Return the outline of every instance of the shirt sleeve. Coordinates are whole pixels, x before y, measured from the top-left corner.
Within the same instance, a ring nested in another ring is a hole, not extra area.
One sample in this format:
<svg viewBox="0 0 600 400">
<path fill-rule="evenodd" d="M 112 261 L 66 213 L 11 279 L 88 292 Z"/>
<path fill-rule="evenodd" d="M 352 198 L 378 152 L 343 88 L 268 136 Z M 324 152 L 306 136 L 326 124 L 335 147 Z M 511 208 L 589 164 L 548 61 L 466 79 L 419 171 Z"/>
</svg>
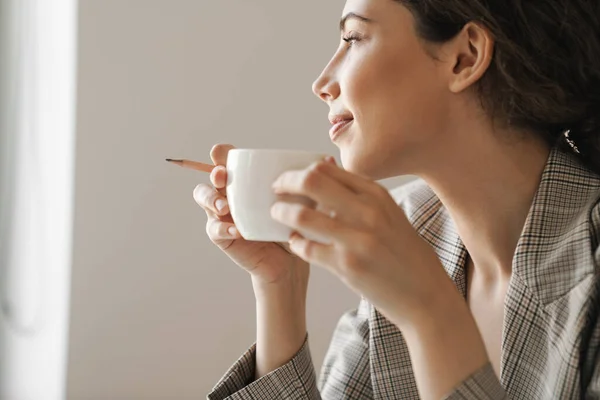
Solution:
<svg viewBox="0 0 600 400">
<path fill-rule="evenodd" d="M 288 363 L 255 381 L 255 344 L 229 369 L 207 397 L 208 400 L 266 400 L 271 399 L 314 400 L 327 399 L 368 400 L 373 398 L 370 377 L 368 350 L 368 307 L 364 300 L 358 308 L 343 315 L 335 329 L 331 343 L 326 355 L 318 384 L 308 345 L 308 337 L 300 350 Z"/>
<path fill-rule="evenodd" d="M 316 384 L 316 377 L 310 354 L 307 338 L 299 351 L 288 363 L 255 381 L 255 372 L 256 348 L 255 344 L 245 353 L 238 360 L 225 374 L 208 396 L 206 400 L 246 400 L 283 398 L 293 400 L 319 400 L 320 396 Z"/>
</svg>

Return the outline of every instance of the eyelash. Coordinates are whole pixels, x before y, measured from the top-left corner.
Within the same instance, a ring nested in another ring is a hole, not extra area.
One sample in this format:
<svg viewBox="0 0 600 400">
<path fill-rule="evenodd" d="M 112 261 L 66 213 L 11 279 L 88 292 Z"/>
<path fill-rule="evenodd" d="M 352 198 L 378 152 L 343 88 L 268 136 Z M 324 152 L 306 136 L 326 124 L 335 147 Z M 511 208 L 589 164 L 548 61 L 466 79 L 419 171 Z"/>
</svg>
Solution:
<svg viewBox="0 0 600 400">
<path fill-rule="evenodd" d="M 361 39 L 362 38 L 358 35 L 354 33 L 352 33 L 347 36 L 342 38 L 344 41 L 350 45 L 352 45 L 356 42 L 360 41 Z"/>
</svg>

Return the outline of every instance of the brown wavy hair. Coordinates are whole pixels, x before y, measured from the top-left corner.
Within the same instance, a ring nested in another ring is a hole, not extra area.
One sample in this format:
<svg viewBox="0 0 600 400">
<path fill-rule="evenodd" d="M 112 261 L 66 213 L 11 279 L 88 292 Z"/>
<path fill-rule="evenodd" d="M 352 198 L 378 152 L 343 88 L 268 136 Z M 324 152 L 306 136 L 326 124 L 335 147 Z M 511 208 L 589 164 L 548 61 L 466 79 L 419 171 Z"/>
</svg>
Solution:
<svg viewBox="0 0 600 400">
<path fill-rule="evenodd" d="M 415 17 L 417 36 L 428 42 L 441 43 L 453 38 L 470 21 L 482 24 L 489 30 L 495 40 L 494 54 L 490 67 L 479 82 L 477 87 L 483 106 L 494 119 L 510 126 L 535 132 L 543 137 L 551 146 L 558 145 L 570 150 L 575 151 L 565 138 L 565 132 L 569 131 L 568 135 L 580 152 L 579 156 L 587 167 L 600 175 L 600 0 L 394 0 L 406 6 Z"/>
</svg>

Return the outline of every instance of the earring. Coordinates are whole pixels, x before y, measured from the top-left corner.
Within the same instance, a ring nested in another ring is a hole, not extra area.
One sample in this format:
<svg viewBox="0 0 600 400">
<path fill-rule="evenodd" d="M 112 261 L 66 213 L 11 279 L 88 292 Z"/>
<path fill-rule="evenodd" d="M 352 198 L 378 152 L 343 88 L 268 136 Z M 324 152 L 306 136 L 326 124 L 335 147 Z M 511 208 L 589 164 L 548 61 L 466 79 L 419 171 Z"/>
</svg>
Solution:
<svg viewBox="0 0 600 400">
<path fill-rule="evenodd" d="M 570 134 L 571 130 L 570 129 L 566 131 L 565 131 L 564 135 L 567 142 L 571 147 L 577 154 L 581 154 L 579 150 L 574 141 L 570 138 Z"/>
</svg>

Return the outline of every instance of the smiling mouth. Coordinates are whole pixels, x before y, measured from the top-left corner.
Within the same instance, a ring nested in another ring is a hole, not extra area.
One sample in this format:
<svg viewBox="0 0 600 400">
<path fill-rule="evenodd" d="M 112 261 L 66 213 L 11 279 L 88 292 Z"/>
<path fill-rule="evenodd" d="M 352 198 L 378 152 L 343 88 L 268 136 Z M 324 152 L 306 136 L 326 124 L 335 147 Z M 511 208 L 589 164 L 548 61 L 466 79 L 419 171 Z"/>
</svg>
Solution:
<svg viewBox="0 0 600 400">
<path fill-rule="evenodd" d="M 331 140 L 333 141 L 339 137 L 342 133 L 344 133 L 354 120 L 352 119 L 344 119 L 346 120 L 341 120 L 335 123 L 332 127 L 329 132 Z"/>
</svg>

